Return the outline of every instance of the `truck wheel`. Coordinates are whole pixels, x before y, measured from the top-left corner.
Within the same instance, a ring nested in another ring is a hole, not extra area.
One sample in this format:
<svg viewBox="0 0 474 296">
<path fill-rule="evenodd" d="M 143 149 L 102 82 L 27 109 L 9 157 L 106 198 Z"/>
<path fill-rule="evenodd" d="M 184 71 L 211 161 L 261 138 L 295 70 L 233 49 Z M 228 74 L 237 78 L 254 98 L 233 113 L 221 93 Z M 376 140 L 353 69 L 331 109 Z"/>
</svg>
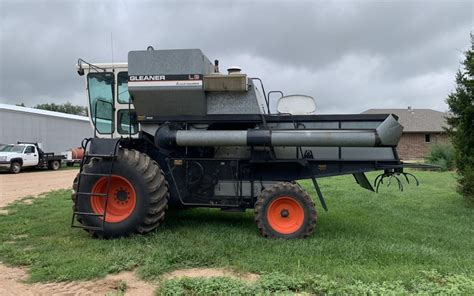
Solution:
<svg viewBox="0 0 474 296">
<path fill-rule="evenodd" d="M 117 158 L 114 162 L 114 167 L 110 181 L 109 194 L 105 216 L 105 223 L 103 223 L 103 216 L 77 215 L 77 221 L 85 226 L 96 227 L 104 226 L 103 231 L 97 230 L 88 230 L 96 237 L 111 238 L 125 236 L 135 233 L 145 234 L 158 227 L 164 221 L 165 211 L 168 207 L 168 185 L 163 172 L 155 161 L 146 155 L 135 150 L 120 149 Z M 99 194 L 107 193 L 108 176 L 93 176 L 83 175 L 81 179 L 80 188 L 77 188 L 77 179 L 73 185 L 74 191 L 72 196 L 73 200 L 77 198 L 76 211 L 104 215 L 106 197 L 95 195 L 90 196 L 82 195 L 78 197 L 75 192 L 89 192 Z M 85 173 L 110 174 L 110 160 L 94 158 L 82 168 Z"/>
<path fill-rule="evenodd" d="M 54 161 L 50 161 L 48 164 L 48 168 L 51 170 L 58 170 L 60 167 L 60 162 L 57 160 L 52 160 Z"/>
<path fill-rule="evenodd" d="M 16 162 L 12 162 L 10 166 L 10 172 L 16 174 L 17 174 L 21 172 L 21 165 L 20 163 L 15 161 Z"/>
<path fill-rule="evenodd" d="M 314 230 L 317 218 L 315 207 L 313 202 L 306 191 L 303 190 L 299 185 L 286 182 L 281 182 L 265 189 L 255 204 L 255 219 L 260 232 L 264 237 L 288 239 L 297 238 L 302 238 L 310 235 Z"/>
</svg>

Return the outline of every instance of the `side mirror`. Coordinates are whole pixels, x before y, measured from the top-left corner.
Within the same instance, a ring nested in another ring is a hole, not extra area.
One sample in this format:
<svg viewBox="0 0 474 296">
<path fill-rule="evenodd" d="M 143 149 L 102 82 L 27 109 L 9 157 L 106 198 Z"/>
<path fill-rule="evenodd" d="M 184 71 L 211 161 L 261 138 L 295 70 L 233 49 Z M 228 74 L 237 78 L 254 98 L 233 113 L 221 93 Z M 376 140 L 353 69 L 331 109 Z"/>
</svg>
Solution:
<svg viewBox="0 0 474 296">
<path fill-rule="evenodd" d="M 315 100 L 313 97 L 304 95 L 291 95 L 289 96 L 284 96 L 279 99 L 277 103 L 277 111 L 280 113 L 295 115 L 305 115 L 314 113 L 316 108 Z"/>
</svg>

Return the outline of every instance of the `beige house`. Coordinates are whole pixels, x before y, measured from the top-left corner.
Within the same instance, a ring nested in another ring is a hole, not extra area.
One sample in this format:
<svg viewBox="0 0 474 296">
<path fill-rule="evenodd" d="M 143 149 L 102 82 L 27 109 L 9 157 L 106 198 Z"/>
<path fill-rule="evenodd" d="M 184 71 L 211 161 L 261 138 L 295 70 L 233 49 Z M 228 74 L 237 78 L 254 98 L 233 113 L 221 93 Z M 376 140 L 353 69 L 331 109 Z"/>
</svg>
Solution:
<svg viewBox="0 0 474 296">
<path fill-rule="evenodd" d="M 413 109 L 409 107 L 406 109 L 372 109 L 362 112 L 364 114 L 394 114 L 399 117 L 399 121 L 404 127 L 403 133 L 397 148 L 400 158 L 405 160 L 422 159 L 428 154 L 432 145 L 437 143 L 442 144 L 449 143 L 449 139 L 443 128 L 447 126 L 446 119 L 447 113 L 429 109 Z"/>
</svg>

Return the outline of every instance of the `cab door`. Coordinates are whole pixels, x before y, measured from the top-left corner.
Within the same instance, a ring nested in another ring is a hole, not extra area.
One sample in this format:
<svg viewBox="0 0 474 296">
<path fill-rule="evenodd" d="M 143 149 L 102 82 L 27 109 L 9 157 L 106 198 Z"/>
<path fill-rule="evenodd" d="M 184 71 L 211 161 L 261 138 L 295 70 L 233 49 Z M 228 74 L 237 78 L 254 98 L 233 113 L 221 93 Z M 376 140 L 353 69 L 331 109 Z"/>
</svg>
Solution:
<svg viewBox="0 0 474 296">
<path fill-rule="evenodd" d="M 87 86 L 89 98 L 89 116 L 94 128 L 94 134 L 98 137 L 112 137 L 114 134 L 114 85 L 115 77 L 113 72 L 90 72 L 87 76 Z"/>
<path fill-rule="evenodd" d="M 29 146 L 26 146 L 23 155 L 23 166 L 34 166 L 38 165 L 39 158 L 38 153 L 38 152 L 35 146 L 31 145 L 27 145 Z"/>
</svg>

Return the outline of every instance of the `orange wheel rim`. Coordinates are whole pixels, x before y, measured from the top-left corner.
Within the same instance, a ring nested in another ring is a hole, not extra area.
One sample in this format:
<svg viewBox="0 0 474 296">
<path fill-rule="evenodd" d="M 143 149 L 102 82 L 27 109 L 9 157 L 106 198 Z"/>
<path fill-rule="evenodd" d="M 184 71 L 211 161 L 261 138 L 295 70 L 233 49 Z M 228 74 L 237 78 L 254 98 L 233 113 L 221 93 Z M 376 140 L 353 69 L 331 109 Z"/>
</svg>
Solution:
<svg viewBox="0 0 474 296">
<path fill-rule="evenodd" d="M 126 220 L 133 212 L 136 206 L 136 193 L 134 188 L 128 180 L 118 175 L 113 175 L 110 180 L 109 196 L 107 203 L 107 209 L 105 217 L 105 222 L 117 223 Z M 107 197 L 105 196 L 91 195 L 91 205 L 94 213 L 103 215 L 104 213 L 105 205 Z M 92 194 L 106 194 L 107 192 L 108 177 L 101 177 L 94 185 L 92 189 Z"/>
<path fill-rule="evenodd" d="M 291 197 L 283 196 L 272 201 L 268 209 L 267 214 L 267 219 L 270 226 L 276 231 L 283 234 L 289 234 L 293 233 L 297 231 L 303 226 L 305 214 L 302 205 L 298 201 Z"/>
</svg>

